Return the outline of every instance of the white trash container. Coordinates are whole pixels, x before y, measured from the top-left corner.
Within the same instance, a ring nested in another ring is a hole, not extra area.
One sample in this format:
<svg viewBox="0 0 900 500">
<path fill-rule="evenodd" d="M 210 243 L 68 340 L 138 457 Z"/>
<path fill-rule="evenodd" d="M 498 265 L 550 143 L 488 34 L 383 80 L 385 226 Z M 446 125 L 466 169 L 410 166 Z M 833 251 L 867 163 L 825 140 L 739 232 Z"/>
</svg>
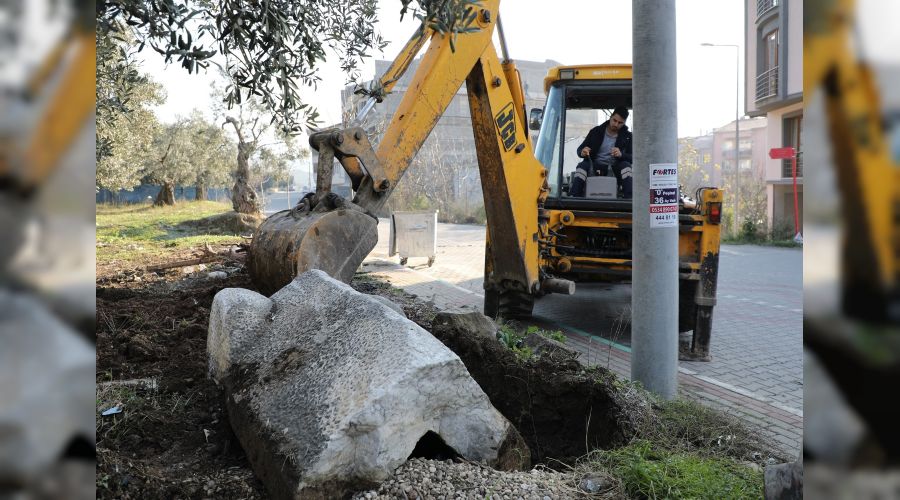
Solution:
<svg viewBox="0 0 900 500">
<path fill-rule="evenodd" d="M 434 263 L 436 251 L 436 236 L 437 214 L 436 210 L 427 212 L 394 212 L 391 216 L 391 221 L 389 243 L 389 256 L 400 255 L 400 264 L 405 265 L 409 257 L 427 257 L 429 267 Z"/>
</svg>

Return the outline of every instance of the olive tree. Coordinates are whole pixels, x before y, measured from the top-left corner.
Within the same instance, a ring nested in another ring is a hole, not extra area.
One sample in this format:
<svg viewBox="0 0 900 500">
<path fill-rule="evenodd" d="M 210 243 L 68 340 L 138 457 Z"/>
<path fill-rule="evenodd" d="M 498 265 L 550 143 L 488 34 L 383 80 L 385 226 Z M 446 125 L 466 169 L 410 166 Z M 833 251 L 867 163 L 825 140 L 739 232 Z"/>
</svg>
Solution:
<svg viewBox="0 0 900 500">
<path fill-rule="evenodd" d="M 144 180 L 150 183 L 161 185 L 161 189 L 154 203 L 155 206 L 174 205 L 174 194 L 176 185 L 189 185 L 193 183 L 196 176 L 192 167 L 193 163 L 192 152 L 192 137 L 189 119 L 182 118 L 174 123 L 163 125 L 151 144 L 151 152 L 144 164 Z"/>
<path fill-rule="evenodd" d="M 231 107 L 254 95 L 273 115 L 275 123 L 288 133 L 300 133 L 302 123 L 315 125 L 318 113 L 300 98 L 300 86 L 313 87 L 321 80 L 316 68 L 331 52 L 337 56 L 344 71 L 355 80 L 360 62 L 374 50 L 381 50 L 387 44 L 376 31 L 378 0 L 356 0 L 318 2 L 310 0 L 96 0 L 98 36 L 126 31 L 136 40 L 138 50 L 148 47 L 163 56 L 167 62 L 177 62 L 191 74 L 216 62 L 229 74 L 233 83 L 225 90 L 224 101 Z M 473 22 L 477 13 L 478 0 L 399 0 L 401 17 L 409 13 L 435 29 L 454 37 L 457 33 L 475 30 Z M 379 89 L 367 90 L 378 95 Z"/>
<path fill-rule="evenodd" d="M 107 36 L 97 36 L 96 135 L 96 190 L 103 188 L 113 191 L 131 189 L 140 183 L 145 162 L 150 154 L 153 138 L 159 131 L 160 126 L 150 107 L 164 102 L 164 94 L 161 87 L 148 76 L 141 73 L 131 56 L 133 52 L 129 39 L 124 36 Z"/>
</svg>

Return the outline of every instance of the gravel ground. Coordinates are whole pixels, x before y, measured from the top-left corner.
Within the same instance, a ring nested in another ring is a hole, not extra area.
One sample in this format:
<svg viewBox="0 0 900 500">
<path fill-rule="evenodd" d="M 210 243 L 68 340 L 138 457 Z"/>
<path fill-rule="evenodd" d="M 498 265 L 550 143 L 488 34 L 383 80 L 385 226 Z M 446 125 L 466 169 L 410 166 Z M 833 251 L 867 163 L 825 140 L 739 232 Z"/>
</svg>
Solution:
<svg viewBox="0 0 900 500">
<path fill-rule="evenodd" d="M 476 463 L 456 463 L 450 460 L 440 461 L 414 458 L 401 465 L 377 490 L 356 493 L 352 499 L 447 499 L 515 499 L 538 500 L 603 497 L 611 493 L 612 481 L 595 477 L 577 481 L 574 475 L 539 468 L 526 472 L 501 472 Z M 586 490 L 594 493 L 589 495 Z"/>
</svg>

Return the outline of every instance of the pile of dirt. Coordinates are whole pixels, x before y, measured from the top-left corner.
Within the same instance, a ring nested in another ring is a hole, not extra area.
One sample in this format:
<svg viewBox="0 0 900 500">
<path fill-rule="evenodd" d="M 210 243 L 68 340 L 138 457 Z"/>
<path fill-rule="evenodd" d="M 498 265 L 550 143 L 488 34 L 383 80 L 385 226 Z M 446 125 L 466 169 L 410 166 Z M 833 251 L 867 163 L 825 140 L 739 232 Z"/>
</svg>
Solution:
<svg viewBox="0 0 900 500">
<path fill-rule="evenodd" d="M 266 217 L 259 214 L 246 214 L 230 211 L 200 219 L 187 221 L 176 226 L 176 230 L 195 232 L 212 235 L 236 235 L 240 234 L 247 235 L 255 232 Z"/>
<path fill-rule="evenodd" d="M 237 263 L 223 263 L 229 275 L 225 280 L 208 279 L 206 271 L 188 274 L 176 269 L 162 273 L 145 273 L 141 281 L 119 279 L 128 271 L 97 279 L 97 372 L 98 394 L 97 435 L 97 498 L 267 498 L 264 487 L 255 476 L 230 426 L 223 392 L 207 378 L 206 338 L 211 304 L 216 293 L 226 287 L 254 288 L 245 270 Z M 622 390 L 615 390 L 614 378 L 601 371 L 585 371 L 574 364 L 543 357 L 524 363 L 497 341 L 431 327 L 438 313 L 431 304 L 360 274 L 351 284 L 360 292 L 384 296 L 401 306 L 410 319 L 438 336 L 459 355 L 496 407 L 514 423 L 528 442 L 536 460 L 552 464 L 551 458 L 565 460 L 585 454 L 585 445 L 608 447 L 625 442 L 630 434 L 632 414 L 623 413 Z M 117 406 L 122 412 L 102 417 L 100 412 Z"/>
<path fill-rule="evenodd" d="M 216 292 L 228 287 L 255 288 L 245 270 L 236 262 L 223 262 L 192 273 L 182 268 L 156 272 L 111 268 L 98 276 L 96 292 L 97 380 L 98 393 L 97 436 L 97 498 L 267 498 L 264 486 L 255 476 L 228 420 L 224 393 L 207 378 L 206 338 L 211 304 Z M 408 294 L 398 293 L 388 285 L 361 276 L 352 282 L 358 291 L 386 296 L 401 306 L 409 318 L 427 329 L 437 311 Z M 227 270 L 229 277 L 223 280 L 213 280 L 206 277 L 210 270 Z M 115 406 L 122 412 L 104 417 L 100 413 Z M 182 256 L 174 253 L 171 260 L 177 260 Z"/>
<path fill-rule="evenodd" d="M 265 496 L 262 484 L 255 478 L 243 452 L 232 432 L 224 406 L 224 395 L 206 376 L 206 339 L 209 311 L 214 295 L 224 287 L 252 287 L 245 274 L 237 274 L 221 281 L 191 278 L 173 272 L 178 281 L 128 282 L 121 287 L 97 287 L 97 373 L 98 395 L 97 438 L 97 498 L 175 498 L 179 497 L 260 498 Z M 105 416 L 98 413 L 117 406 L 121 413 Z"/>
</svg>

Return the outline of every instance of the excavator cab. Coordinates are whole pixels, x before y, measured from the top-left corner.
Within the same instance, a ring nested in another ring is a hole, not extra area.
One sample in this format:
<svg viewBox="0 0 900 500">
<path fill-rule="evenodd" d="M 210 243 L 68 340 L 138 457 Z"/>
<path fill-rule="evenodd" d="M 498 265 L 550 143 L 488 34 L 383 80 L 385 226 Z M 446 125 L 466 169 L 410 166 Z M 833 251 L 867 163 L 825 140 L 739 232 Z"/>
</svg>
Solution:
<svg viewBox="0 0 900 500">
<path fill-rule="evenodd" d="M 608 120 L 616 106 L 624 106 L 631 111 L 632 91 L 629 66 L 611 66 L 604 70 L 617 77 L 606 80 L 588 80 L 574 77 L 581 74 L 577 69 L 575 73 L 562 72 L 573 77 L 547 80 L 547 98 L 540 127 L 540 133 L 535 146 L 535 155 L 548 172 L 549 196 L 545 206 L 549 208 L 575 208 L 586 205 L 598 205 L 587 200 L 605 200 L 604 206 L 630 209 L 630 200 L 623 200 L 616 190 L 608 190 L 614 176 L 610 169 L 602 180 L 603 188 L 579 197 L 571 196 L 571 185 L 572 176 L 581 160 L 576 149 L 584 140 L 590 130 Z M 631 129 L 632 117 L 630 113 L 625 124 Z"/>
</svg>

